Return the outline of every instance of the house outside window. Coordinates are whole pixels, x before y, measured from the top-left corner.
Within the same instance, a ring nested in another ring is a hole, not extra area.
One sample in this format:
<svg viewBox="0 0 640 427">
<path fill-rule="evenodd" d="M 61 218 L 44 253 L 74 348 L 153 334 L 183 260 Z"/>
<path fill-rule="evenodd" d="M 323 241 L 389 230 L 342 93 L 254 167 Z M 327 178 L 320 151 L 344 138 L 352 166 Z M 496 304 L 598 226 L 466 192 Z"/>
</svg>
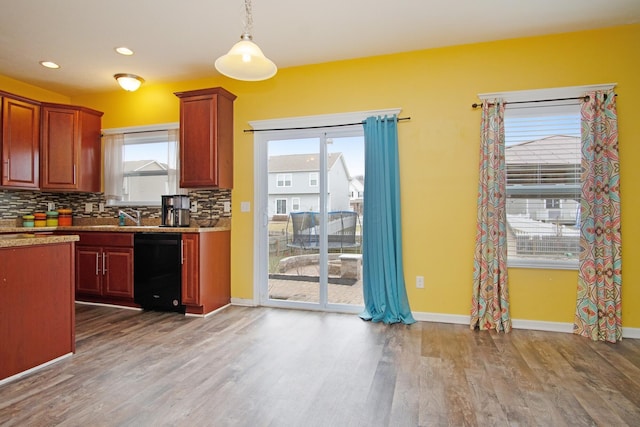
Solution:
<svg viewBox="0 0 640 427">
<path fill-rule="evenodd" d="M 300 211 L 300 198 L 294 197 L 296 198 L 292 198 L 292 211 L 297 212 L 295 211 Z"/>
<path fill-rule="evenodd" d="M 287 205 L 287 199 L 276 199 L 276 214 L 279 215 L 284 215 L 288 214 Z"/>
<path fill-rule="evenodd" d="M 318 182 L 318 173 L 316 172 L 311 172 L 309 175 L 309 186 L 312 187 L 316 187 L 319 185 Z"/>
<path fill-rule="evenodd" d="M 580 250 L 579 210 L 581 189 L 580 176 L 581 172 L 580 105 L 575 101 L 570 105 L 539 105 L 527 108 L 509 107 L 508 102 L 505 111 L 505 153 L 507 188 L 507 233 L 509 266 L 552 268 L 576 268 Z"/>
<path fill-rule="evenodd" d="M 290 173 L 285 173 L 283 174 L 279 174 L 277 175 L 276 186 L 279 187 L 291 187 L 292 185 L 292 174 Z"/>
<path fill-rule="evenodd" d="M 177 156 L 178 146 L 177 129 L 143 130 L 129 128 L 120 132 L 113 131 L 108 134 L 119 136 L 120 143 L 105 143 L 105 187 L 110 189 L 107 199 L 107 206 L 159 206 L 161 202 L 161 195 L 170 194 L 178 194 L 182 191 L 178 186 L 178 165 Z M 111 166 L 106 167 L 107 163 Z"/>
</svg>

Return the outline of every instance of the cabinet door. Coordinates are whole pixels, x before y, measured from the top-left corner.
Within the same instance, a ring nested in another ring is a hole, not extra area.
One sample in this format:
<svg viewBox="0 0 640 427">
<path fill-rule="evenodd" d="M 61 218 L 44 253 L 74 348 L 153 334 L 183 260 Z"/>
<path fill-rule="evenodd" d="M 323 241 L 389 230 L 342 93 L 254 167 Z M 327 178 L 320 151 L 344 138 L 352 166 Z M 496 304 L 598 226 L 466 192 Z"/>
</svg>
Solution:
<svg viewBox="0 0 640 427">
<path fill-rule="evenodd" d="M 221 87 L 176 93 L 180 100 L 180 160 L 181 164 L 180 173 L 180 187 L 187 188 L 232 188 L 233 184 L 233 101 L 237 97 Z"/>
<path fill-rule="evenodd" d="M 78 186 L 78 191 L 89 192 L 101 192 L 102 167 L 101 148 L 101 130 L 102 126 L 101 122 L 102 112 L 82 108 L 80 112 L 79 130 L 80 138 L 80 158 L 77 170 Z"/>
<path fill-rule="evenodd" d="M 10 98 L 5 96 L 2 107 L 2 143 L 0 147 L 2 152 L 2 186 L 25 188 L 39 188 L 39 153 L 40 131 L 40 107 L 34 104 Z"/>
<path fill-rule="evenodd" d="M 133 248 L 103 248 L 102 257 L 103 267 L 102 271 L 103 289 L 103 296 L 131 298 L 132 299 L 134 295 L 133 288 Z"/>
<path fill-rule="evenodd" d="M 181 100 L 181 122 L 180 129 L 181 133 L 180 156 L 181 163 L 180 174 L 180 187 L 188 187 L 192 188 L 212 186 L 217 186 L 218 180 L 218 169 L 216 143 L 217 122 L 216 118 L 217 102 L 217 95 L 206 95 Z"/>
<path fill-rule="evenodd" d="M 69 108 L 44 106 L 42 125 L 43 134 L 41 150 L 42 158 L 42 167 L 41 188 L 46 189 L 77 189 L 78 143 L 79 139 L 78 130 L 78 110 Z"/>
<path fill-rule="evenodd" d="M 182 303 L 186 305 L 200 305 L 199 251 L 199 236 L 196 234 L 182 234 Z"/>
<path fill-rule="evenodd" d="M 102 250 L 98 247 L 84 246 L 78 245 L 76 248 L 76 295 L 101 295 L 102 259 Z"/>
</svg>

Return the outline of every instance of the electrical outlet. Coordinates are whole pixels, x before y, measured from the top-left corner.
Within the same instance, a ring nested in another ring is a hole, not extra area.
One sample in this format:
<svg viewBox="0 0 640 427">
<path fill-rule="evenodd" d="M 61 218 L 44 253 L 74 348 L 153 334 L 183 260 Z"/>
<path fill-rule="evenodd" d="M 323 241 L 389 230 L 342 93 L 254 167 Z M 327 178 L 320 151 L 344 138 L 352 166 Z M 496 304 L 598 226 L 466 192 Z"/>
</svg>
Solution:
<svg viewBox="0 0 640 427">
<path fill-rule="evenodd" d="M 244 202 L 241 202 L 240 211 L 243 212 L 249 212 L 250 210 L 250 202 L 246 201 L 242 201 Z"/>
<path fill-rule="evenodd" d="M 231 211 L 231 205 L 229 201 L 225 201 L 223 205 L 224 212 L 227 213 Z"/>
<path fill-rule="evenodd" d="M 192 201 L 191 203 L 190 212 L 195 213 L 197 213 L 198 208 L 198 204 L 197 201 Z"/>
<path fill-rule="evenodd" d="M 48 211 L 52 211 L 55 210 L 55 203 L 53 202 L 48 202 L 47 205 L 47 209 Z"/>
<path fill-rule="evenodd" d="M 91 213 L 93 209 L 93 204 L 91 203 L 85 203 L 85 213 Z"/>
<path fill-rule="evenodd" d="M 100 213 L 104 212 L 105 208 L 105 204 L 101 202 L 100 204 L 99 202 L 99 207 L 98 209 Z"/>
<path fill-rule="evenodd" d="M 416 288 L 423 289 L 424 287 L 424 276 L 416 276 Z"/>
</svg>

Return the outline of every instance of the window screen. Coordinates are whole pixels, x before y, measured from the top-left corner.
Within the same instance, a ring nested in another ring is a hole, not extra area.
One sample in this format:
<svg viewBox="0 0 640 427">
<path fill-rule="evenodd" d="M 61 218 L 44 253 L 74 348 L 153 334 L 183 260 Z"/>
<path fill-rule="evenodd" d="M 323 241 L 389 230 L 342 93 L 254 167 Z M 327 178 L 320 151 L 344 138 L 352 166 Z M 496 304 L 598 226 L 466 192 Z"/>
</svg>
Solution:
<svg viewBox="0 0 640 427">
<path fill-rule="evenodd" d="M 508 237 L 508 265 L 549 266 L 559 261 L 577 263 L 579 252 L 579 227 L 581 158 L 580 149 L 580 105 L 574 100 L 569 104 L 565 103 L 517 104 L 507 104 L 505 111 L 505 151 L 507 190 L 506 206 Z"/>
</svg>

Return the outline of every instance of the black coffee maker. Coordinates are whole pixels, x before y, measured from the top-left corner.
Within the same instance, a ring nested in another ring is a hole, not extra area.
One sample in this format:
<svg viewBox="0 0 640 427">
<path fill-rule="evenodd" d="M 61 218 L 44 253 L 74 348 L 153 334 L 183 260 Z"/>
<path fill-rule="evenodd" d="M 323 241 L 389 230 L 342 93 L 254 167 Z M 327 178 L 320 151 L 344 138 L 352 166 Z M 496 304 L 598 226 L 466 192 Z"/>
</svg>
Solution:
<svg viewBox="0 0 640 427">
<path fill-rule="evenodd" d="M 190 224 L 190 198 L 186 195 L 162 195 L 162 205 L 161 226 L 172 227 L 188 227 Z"/>
</svg>

